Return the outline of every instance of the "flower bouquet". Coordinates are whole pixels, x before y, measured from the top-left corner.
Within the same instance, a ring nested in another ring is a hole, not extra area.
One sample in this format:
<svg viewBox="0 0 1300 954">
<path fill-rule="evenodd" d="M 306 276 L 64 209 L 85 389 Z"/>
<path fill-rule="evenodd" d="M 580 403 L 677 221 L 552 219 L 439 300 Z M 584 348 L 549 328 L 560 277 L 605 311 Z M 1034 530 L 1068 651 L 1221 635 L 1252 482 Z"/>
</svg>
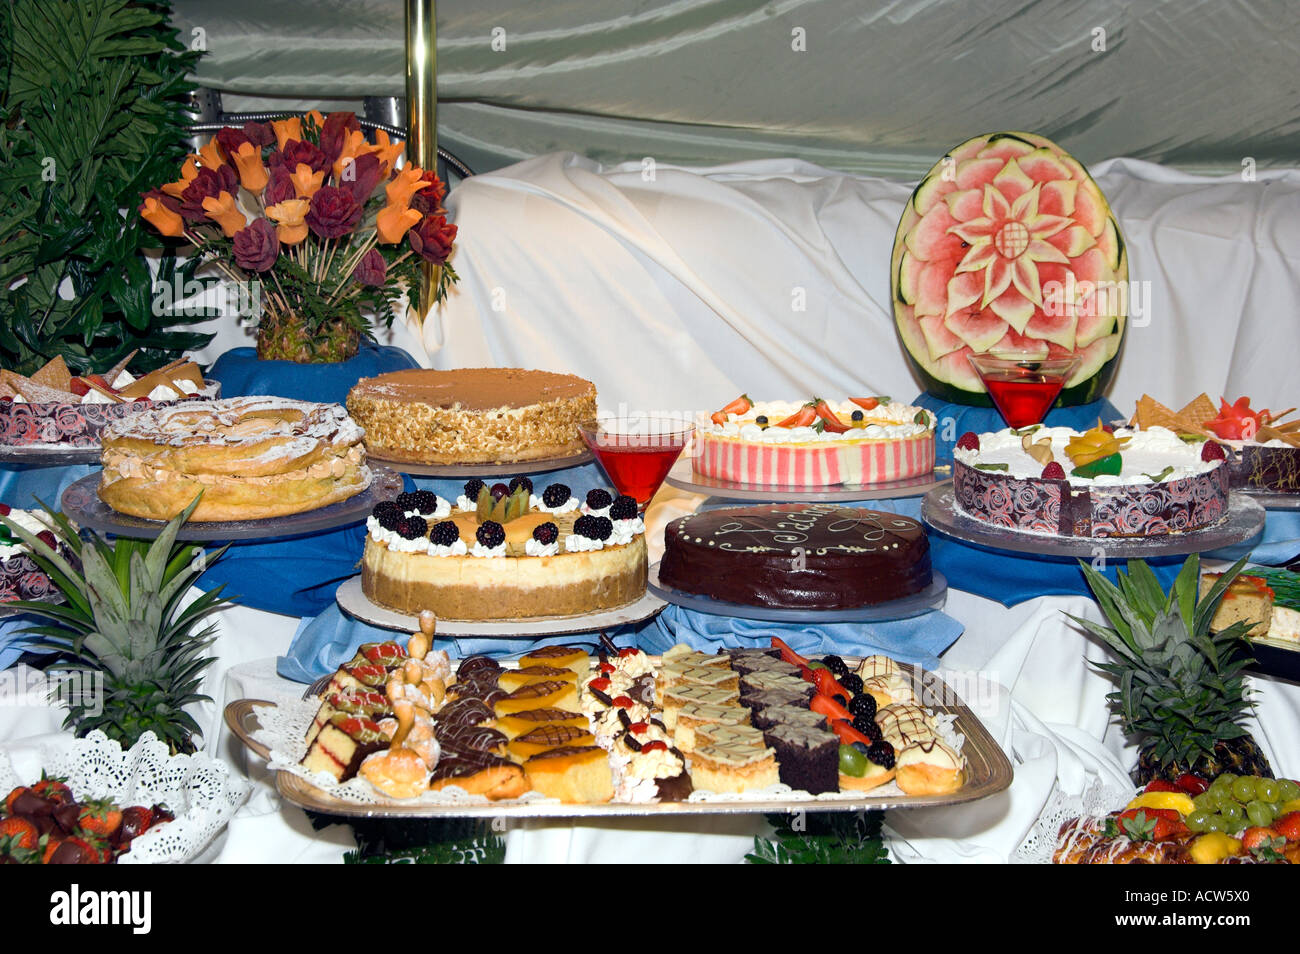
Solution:
<svg viewBox="0 0 1300 954">
<path fill-rule="evenodd" d="M 392 323 L 395 304 L 406 294 L 417 311 L 443 300 L 457 276 L 448 260 L 457 233 L 441 204 L 447 189 L 434 172 L 409 164 L 397 167 L 405 145 L 379 130 L 374 145 L 366 141 L 353 112 L 335 112 L 326 117 L 313 110 L 304 117 L 224 128 L 197 153 L 186 158 L 179 179 L 145 193 L 138 212 L 163 235 L 188 240 L 200 257 L 260 299 L 258 357 L 303 362 L 337 362 L 356 355 L 362 336 L 370 335 L 370 314 Z M 432 303 L 420 302 L 422 262 L 433 264 Z"/>
</svg>

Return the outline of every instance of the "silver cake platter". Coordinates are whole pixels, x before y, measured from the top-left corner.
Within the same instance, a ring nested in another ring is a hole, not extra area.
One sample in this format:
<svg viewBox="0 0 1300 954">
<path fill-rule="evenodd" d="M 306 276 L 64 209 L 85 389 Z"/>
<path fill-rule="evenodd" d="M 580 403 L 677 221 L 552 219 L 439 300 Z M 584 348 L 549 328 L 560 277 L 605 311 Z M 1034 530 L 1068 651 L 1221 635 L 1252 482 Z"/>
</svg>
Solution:
<svg viewBox="0 0 1300 954">
<path fill-rule="evenodd" d="M 942 608 L 946 600 L 948 586 L 946 578 L 937 571 L 933 573 L 931 584 L 920 592 L 903 598 L 862 607 L 838 610 L 794 609 L 755 606 L 730 602 L 681 591 L 665 586 L 659 579 L 659 562 L 650 566 L 648 587 L 651 592 L 665 600 L 686 609 L 714 615 L 769 622 L 796 623 L 815 625 L 834 623 L 876 623 L 912 618 Z"/>
<path fill-rule="evenodd" d="M 931 473 L 903 480 L 871 484 L 840 484 L 812 487 L 754 484 L 717 479 L 695 473 L 691 460 L 685 458 L 676 462 L 665 481 L 678 489 L 725 499 L 755 501 L 766 503 L 844 502 L 921 496 L 951 481 L 951 466 L 936 467 Z"/>
<path fill-rule="evenodd" d="M 1270 491 L 1252 488 L 1241 488 L 1239 492 L 1247 495 L 1268 510 L 1291 511 L 1300 510 L 1300 493 L 1294 492 L 1282 492 Z"/>
<path fill-rule="evenodd" d="M 665 608 L 666 602 L 647 592 L 640 599 L 620 607 L 581 615 L 512 620 L 466 621 L 438 619 L 434 638 L 494 638 L 509 639 L 532 638 L 588 633 L 641 622 L 653 618 Z M 357 576 L 343 583 L 336 592 L 336 602 L 346 614 L 373 626 L 410 633 L 419 629 L 419 617 L 377 605 L 362 592 L 361 577 Z"/>
<path fill-rule="evenodd" d="M 0 465 L 10 465 L 59 466 L 99 463 L 102 447 L 98 442 L 93 445 L 81 447 L 72 447 L 64 445 L 0 445 Z"/>
<path fill-rule="evenodd" d="M 1254 499 L 1236 492 L 1230 493 L 1228 515 L 1220 523 L 1203 529 L 1177 534 L 1136 538 L 1068 537 L 1018 531 L 989 525 L 957 511 L 952 485 L 930 491 L 922 502 L 921 519 L 930 527 L 961 542 L 989 549 L 1048 557 L 1129 559 L 1179 555 L 1212 550 L 1245 542 L 1262 531 L 1266 515 L 1265 509 Z"/>
<path fill-rule="evenodd" d="M 589 449 L 579 453 L 564 457 L 518 462 L 471 464 L 425 464 L 391 460 L 371 455 L 367 457 L 371 463 L 381 465 L 395 471 L 417 477 L 456 478 L 515 476 L 542 473 L 579 466 L 594 461 L 594 456 Z"/>
<path fill-rule="evenodd" d="M 270 539 L 305 535 L 363 522 L 377 503 L 395 498 L 403 490 L 404 480 L 401 475 L 370 462 L 372 481 L 366 490 L 346 500 L 310 511 L 281 517 L 239 521 L 188 522 L 179 529 L 177 539 L 211 542 Z M 120 536 L 150 539 L 157 537 L 166 525 L 165 521 L 133 517 L 113 510 L 96 494 L 101 472 L 95 472 L 70 485 L 62 495 L 61 506 L 64 513 L 78 526 Z"/>
</svg>

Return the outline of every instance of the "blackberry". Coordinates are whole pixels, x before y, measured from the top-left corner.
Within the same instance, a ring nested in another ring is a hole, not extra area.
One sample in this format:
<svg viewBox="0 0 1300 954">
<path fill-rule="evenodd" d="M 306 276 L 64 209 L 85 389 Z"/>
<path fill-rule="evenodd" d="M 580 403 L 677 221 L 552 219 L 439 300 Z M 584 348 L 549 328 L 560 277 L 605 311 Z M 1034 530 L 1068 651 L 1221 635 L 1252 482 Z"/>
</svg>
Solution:
<svg viewBox="0 0 1300 954">
<path fill-rule="evenodd" d="M 613 498 L 607 490 L 598 488 L 588 492 L 586 496 L 586 503 L 589 509 L 594 510 L 599 510 L 611 506 Z"/>
<path fill-rule="evenodd" d="M 482 523 L 476 530 L 476 540 L 484 547 L 490 549 L 501 545 L 505 540 L 505 533 L 502 525 L 494 521 L 489 520 Z"/>
<path fill-rule="evenodd" d="M 865 715 L 873 719 L 877 710 L 877 705 L 873 696 L 865 693 L 860 693 L 853 698 L 847 708 L 854 716 Z"/>
<path fill-rule="evenodd" d="M 863 680 L 859 674 L 851 672 L 838 680 L 843 687 L 855 696 L 861 693 L 863 688 Z"/>
<path fill-rule="evenodd" d="M 425 536 L 428 531 L 428 524 L 422 517 L 414 516 L 402 519 L 397 526 L 397 532 L 403 539 L 414 540 Z"/>
<path fill-rule="evenodd" d="M 841 657 L 834 655 L 826 655 L 821 661 L 835 676 L 837 680 L 848 674 L 850 670 Z"/>
<path fill-rule="evenodd" d="M 438 546 L 452 546 L 460 537 L 460 531 L 458 525 L 449 520 L 444 520 L 435 524 L 430 534 L 431 543 Z"/>
<path fill-rule="evenodd" d="M 508 492 L 512 494 L 521 487 L 525 489 L 531 495 L 534 489 L 533 481 L 526 476 L 516 476 L 510 482 L 508 486 Z"/>
<path fill-rule="evenodd" d="M 558 526 L 553 522 L 547 522 L 537 526 L 533 532 L 532 537 L 540 543 L 544 545 L 549 545 L 557 541 L 559 533 Z"/>
<path fill-rule="evenodd" d="M 627 495 L 621 495 L 611 503 L 609 514 L 610 519 L 619 520 L 633 519 L 637 516 L 638 510 L 635 499 Z"/>
<path fill-rule="evenodd" d="M 848 697 L 841 693 L 835 693 L 831 698 L 840 705 L 846 707 L 850 700 Z"/>
<path fill-rule="evenodd" d="M 415 492 L 404 492 L 395 497 L 395 503 L 404 511 L 414 510 L 417 509 Z"/>
<path fill-rule="evenodd" d="M 868 750 L 867 757 L 873 763 L 879 765 L 888 770 L 893 768 L 895 763 L 895 754 L 893 746 L 888 742 L 881 740 L 873 743 Z"/>
<path fill-rule="evenodd" d="M 463 489 L 465 496 L 471 501 L 476 501 L 480 492 L 485 486 L 484 481 L 478 478 L 473 478 L 465 482 Z"/>
<path fill-rule="evenodd" d="M 427 490 L 418 490 L 413 493 L 414 501 L 414 507 L 421 515 L 429 515 L 434 513 L 438 507 L 438 497 L 434 492 Z"/>
<path fill-rule="evenodd" d="M 864 419 L 864 415 L 863 411 L 859 410 L 854 410 L 851 415 L 851 420 L 855 422 L 861 421 Z"/>
<path fill-rule="evenodd" d="M 862 714 L 855 714 L 852 723 L 853 728 L 865 735 L 871 738 L 871 729 L 876 727 L 873 716 Z"/>
<path fill-rule="evenodd" d="M 562 483 L 554 483 L 547 486 L 542 496 L 543 504 L 547 507 L 555 509 L 564 505 L 572 496 L 570 487 Z"/>
<path fill-rule="evenodd" d="M 391 531 L 395 530 L 398 524 L 403 518 L 403 511 L 393 501 L 385 501 L 374 508 L 373 515 L 383 529 Z"/>
<path fill-rule="evenodd" d="M 608 518 L 585 515 L 578 518 L 574 525 L 574 532 L 580 536 L 593 540 L 606 540 L 612 533 L 612 522 Z"/>
</svg>

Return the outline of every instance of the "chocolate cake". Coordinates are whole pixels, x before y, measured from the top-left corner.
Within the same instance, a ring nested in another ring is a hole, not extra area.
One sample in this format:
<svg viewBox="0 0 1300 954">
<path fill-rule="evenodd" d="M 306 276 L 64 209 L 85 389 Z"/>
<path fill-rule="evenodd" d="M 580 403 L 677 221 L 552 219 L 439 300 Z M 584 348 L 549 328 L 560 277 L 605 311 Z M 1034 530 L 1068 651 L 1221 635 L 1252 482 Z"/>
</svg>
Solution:
<svg viewBox="0 0 1300 954">
<path fill-rule="evenodd" d="M 798 790 L 805 790 L 814 795 L 830 791 L 838 791 L 838 761 L 839 743 L 835 734 L 822 728 L 791 724 L 781 724 L 763 732 L 764 742 L 776 752 L 780 781 Z"/>
<path fill-rule="evenodd" d="M 810 728 L 817 728 L 825 725 L 826 717 L 796 703 L 753 708 L 752 713 L 752 725 L 761 730 L 767 730 L 779 725 L 786 725 Z"/>
<path fill-rule="evenodd" d="M 1227 456 L 1230 484 L 1233 489 L 1252 489 L 1277 493 L 1300 493 L 1300 448 L 1285 446 L 1276 447 L 1252 442 L 1232 442 L 1224 445 Z"/>
<path fill-rule="evenodd" d="M 658 573 L 664 587 L 730 602 L 763 607 L 836 610 L 860 607 L 898 599 L 924 590 L 933 580 L 928 541 L 920 524 L 909 517 L 864 509 L 812 504 L 789 504 L 715 510 L 686 516 L 668 525 L 665 538 L 666 550 Z"/>
</svg>

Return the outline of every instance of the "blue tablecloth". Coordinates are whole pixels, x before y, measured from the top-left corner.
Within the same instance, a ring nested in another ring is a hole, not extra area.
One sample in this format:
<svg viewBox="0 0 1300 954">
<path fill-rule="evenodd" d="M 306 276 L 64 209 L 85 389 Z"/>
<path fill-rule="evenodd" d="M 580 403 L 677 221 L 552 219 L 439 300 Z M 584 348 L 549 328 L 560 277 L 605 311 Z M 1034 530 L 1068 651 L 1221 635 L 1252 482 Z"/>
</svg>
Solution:
<svg viewBox="0 0 1300 954">
<path fill-rule="evenodd" d="M 303 364 L 287 361 L 257 359 L 255 349 L 250 347 L 231 349 L 220 356 L 208 371 L 206 376 L 221 383 L 223 397 L 266 394 L 299 400 L 344 404 L 349 391 L 361 378 L 419 366 L 414 358 L 402 349 L 390 346 L 381 346 L 371 341 L 363 341 L 356 357 L 347 361 L 335 363 Z"/>
</svg>

